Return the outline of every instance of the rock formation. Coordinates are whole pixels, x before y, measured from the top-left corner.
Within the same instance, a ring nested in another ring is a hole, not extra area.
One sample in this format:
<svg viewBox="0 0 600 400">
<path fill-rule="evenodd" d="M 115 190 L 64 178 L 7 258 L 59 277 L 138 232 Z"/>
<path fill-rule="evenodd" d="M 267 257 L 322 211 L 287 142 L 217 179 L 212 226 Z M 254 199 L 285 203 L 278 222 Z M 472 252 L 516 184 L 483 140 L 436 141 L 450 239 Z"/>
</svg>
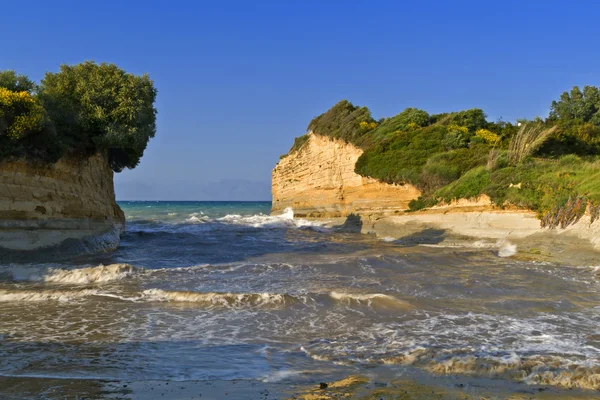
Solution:
<svg viewBox="0 0 600 400">
<path fill-rule="evenodd" d="M 283 157 L 272 172 L 273 213 L 279 213 L 289 207 L 293 208 L 295 217 L 342 217 L 352 214 L 393 214 L 407 209 L 410 201 L 421 195 L 418 189 L 410 185 L 394 185 L 381 182 L 371 178 L 360 176 L 354 172 L 354 167 L 363 150 L 351 144 L 310 133 L 306 143 L 300 148 Z"/>
<path fill-rule="evenodd" d="M 116 203 L 113 182 L 113 173 L 104 156 L 98 154 L 86 159 L 63 158 L 53 165 L 35 165 L 22 161 L 0 162 L 0 251 L 26 251 L 65 246 L 80 253 L 114 249 L 118 245 L 120 233 L 124 226 L 125 220 L 123 212 Z"/>
</svg>

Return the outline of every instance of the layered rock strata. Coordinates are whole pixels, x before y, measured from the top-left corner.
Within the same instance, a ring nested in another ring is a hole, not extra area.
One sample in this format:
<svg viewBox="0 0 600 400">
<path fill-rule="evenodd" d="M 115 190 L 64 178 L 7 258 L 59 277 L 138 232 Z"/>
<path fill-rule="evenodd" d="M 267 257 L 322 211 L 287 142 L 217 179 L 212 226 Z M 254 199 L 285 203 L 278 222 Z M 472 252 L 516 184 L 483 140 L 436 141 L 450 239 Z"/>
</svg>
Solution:
<svg viewBox="0 0 600 400">
<path fill-rule="evenodd" d="M 292 208 L 296 217 L 342 217 L 352 214 L 393 214 L 407 209 L 409 202 L 420 195 L 419 190 L 412 185 L 396 185 L 384 183 L 371 178 L 361 176 L 354 172 L 355 163 L 362 153 L 362 150 L 351 144 L 310 133 L 306 143 L 299 149 L 283 157 L 272 172 L 273 214 L 281 213 L 288 207 Z"/>
<path fill-rule="evenodd" d="M 9 251 L 28 251 L 63 246 L 79 252 L 93 252 L 114 249 L 118 245 L 120 233 L 124 226 L 125 220 L 123 212 L 116 203 L 113 182 L 113 172 L 109 166 L 105 156 L 98 154 L 86 159 L 63 158 L 53 165 L 37 165 L 22 161 L 0 162 L 0 250 Z"/>
</svg>

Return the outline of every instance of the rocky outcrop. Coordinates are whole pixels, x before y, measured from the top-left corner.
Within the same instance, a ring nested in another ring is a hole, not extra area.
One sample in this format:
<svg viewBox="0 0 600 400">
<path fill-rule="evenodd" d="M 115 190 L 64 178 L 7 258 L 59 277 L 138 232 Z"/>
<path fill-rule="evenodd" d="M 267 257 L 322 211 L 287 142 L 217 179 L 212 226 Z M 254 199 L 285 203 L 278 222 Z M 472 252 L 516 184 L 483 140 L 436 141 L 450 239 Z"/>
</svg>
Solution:
<svg viewBox="0 0 600 400">
<path fill-rule="evenodd" d="M 279 213 L 291 206 L 296 217 L 342 217 L 352 214 L 393 214 L 407 209 L 410 201 L 421 195 L 418 189 L 410 185 L 394 185 L 381 182 L 371 178 L 361 176 L 354 172 L 355 163 L 363 151 L 351 144 L 321 136 L 311 133 L 302 147 L 283 157 L 272 172 L 273 213 Z"/>
<path fill-rule="evenodd" d="M 109 166 L 105 156 L 98 154 L 86 159 L 77 159 L 66 157 L 51 165 L 34 165 L 24 161 L 0 162 L 0 251 L 25 251 L 59 247 L 68 248 L 78 253 L 102 251 L 116 248 L 125 222 L 124 214 L 116 203 L 113 182 L 113 172 Z"/>
<path fill-rule="evenodd" d="M 387 241 L 445 246 L 468 246 L 496 248 L 505 254 L 512 254 L 518 250 L 520 255 L 562 262 L 574 262 L 585 265 L 598 259 L 600 248 L 600 220 L 592 222 L 590 214 L 584 215 L 578 222 L 563 229 L 543 229 L 535 212 L 512 206 L 500 208 L 494 205 L 488 196 L 483 195 L 475 199 L 460 199 L 416 212 L 406 212 L 409 202 L 420 195 L 419 190 L 411 185 L 392 185 L 359 175 L 354 172 L 355 163 L 362 153 L 361 149 L 347 143 L 310 133 L 308 140 L 300 147 L 282 158 L 272 172 L 273 213 L 277 214 L 291 206 L 295 217 L 325 218 L 324 224 L 340 231 L 360 232 L 371 234 Z"/>
</svg>

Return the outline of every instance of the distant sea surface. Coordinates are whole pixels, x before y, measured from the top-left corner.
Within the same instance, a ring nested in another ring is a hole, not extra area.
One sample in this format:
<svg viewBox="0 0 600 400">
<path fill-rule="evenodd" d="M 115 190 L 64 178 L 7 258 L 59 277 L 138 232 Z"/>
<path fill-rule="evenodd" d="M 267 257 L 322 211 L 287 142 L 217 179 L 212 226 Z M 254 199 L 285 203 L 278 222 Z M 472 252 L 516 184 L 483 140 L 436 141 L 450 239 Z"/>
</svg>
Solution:
<svg viewBox="0 0 600 400">
<path fill-rule="evenodd" d="M 321 382 L 353 374 L 389 373 L 394 376 L 439 377 L 468 376 L 471 383 L 533 385 L 598 389 L 600 362 L 600 286 L 597 266 L 542 263 L 500 257 L 494 244 L 482 241 L 463 248 L 437 246 L 435 242 L 392 240 L 324 226 L 321 222 L 294 219 L 292 209 L 279 216 L 270 216 L 270 202 L 127 202 L 119 202 L 127 217 L 127 227 L 117 251 L 59 262 L 0 264 L 0 376 L 27 378 L 190 381 L 243 379 L 264 382 Z"/>
</svg>

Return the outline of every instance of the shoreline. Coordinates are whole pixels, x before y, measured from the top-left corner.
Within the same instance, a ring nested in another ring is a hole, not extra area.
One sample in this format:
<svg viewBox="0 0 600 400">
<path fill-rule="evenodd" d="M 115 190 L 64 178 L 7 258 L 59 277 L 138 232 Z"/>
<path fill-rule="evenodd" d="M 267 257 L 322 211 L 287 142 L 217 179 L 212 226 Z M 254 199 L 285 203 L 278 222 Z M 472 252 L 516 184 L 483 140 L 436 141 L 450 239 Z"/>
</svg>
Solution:
<svg viewBox="0 0 600 400">
<path fill-rule="evenodd" d="M 385 376 L 369 373 L 365 375 L 349 375 L 339 380 L 326 382 L 326 388 L 321 383 L 267 382 L 256 380 L 235 379 L 231 380 L 177 381 L 171 380 L 113 380 L 0 377 L 0 393 L 8 399 L 38 399 L 42 393 L 44 398 L 49 400 L 69 398 L 92 399 L 135 400 L 169 399 L 178 400 L 201 399 L 215 399 L 244 400 L 249 399 L 276 400 L 306 400 L 361 399 L 365 400 L 398 399 L 475 400 L 499 398 L 516 400 L 535 399 L 588 399 L 597 392 L 588 390 L 560 388 L 544 385 L 527 385 L 522 383 L 465 376 L 406 376 L 402 373 Z"/>
<path fill-rule="evenodd" d="M 461 207 L 456 205 L 442 206 L 421 211 L 391 214 L 369 213 L 351 214 L 345 217 L 327 217 L 323 218 L 311 216 L 297 217 L 313 221 L 321 221 L 326 227 L 343 232 L 350 232 L 373 235 L 380 239 L 405 245 L 423 245 L 445 247 L 460 247 L 499 250 L 508 246 L 515 246 L 514 253 L 501 255 L 536 261 L 548 261 L 574 265 L 600 265 L 600 220 L 592 222 L 590 216 L 586 214 L 577 223 L 564 228 L 542 228 L 535 212 L 525 210 L 513 209 L 504 210 L 476 203 Z"/>
</svg>

